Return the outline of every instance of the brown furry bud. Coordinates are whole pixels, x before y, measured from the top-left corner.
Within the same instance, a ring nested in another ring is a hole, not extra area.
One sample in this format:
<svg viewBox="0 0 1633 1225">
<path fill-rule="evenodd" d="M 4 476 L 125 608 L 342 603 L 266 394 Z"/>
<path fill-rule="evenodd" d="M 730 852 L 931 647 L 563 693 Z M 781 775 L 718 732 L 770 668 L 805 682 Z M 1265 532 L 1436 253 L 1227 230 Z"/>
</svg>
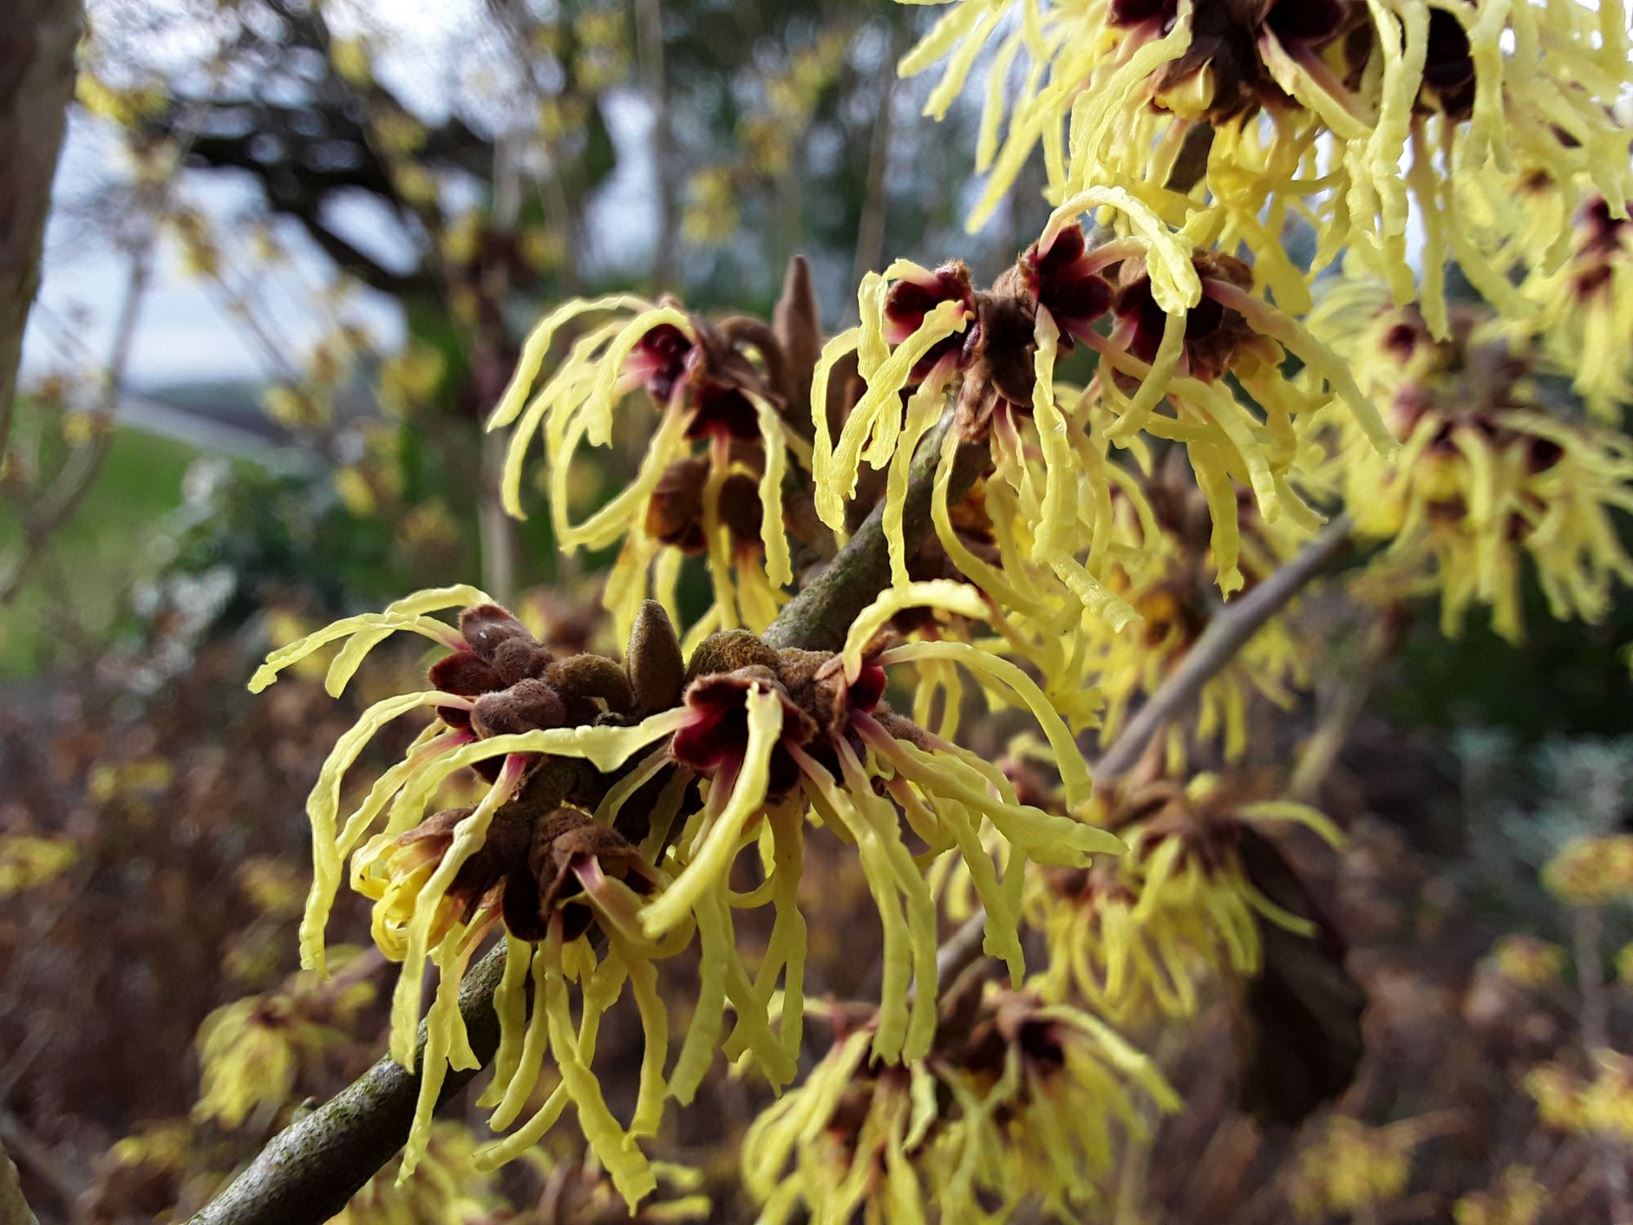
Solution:
<svg viewBox="0 0 1633 1225">
<path fill-rule="evenodd" d="M 478 698 L 472 716 L 472 727 L 483 737 L 563 726 L 566 710 L 561 696 L 551 685 L 540 679 L 525 679 L 510 687 Z"/>
<path fill-rule="evenodd" d="M 686 680 L 715 673 L 732 672 L 742 668 L 755 666 L 776 669 L 779 653 L 750 631 L 735 629 L 722 631 L 710 635 L 697 645 L 687 667 Z"/>
<path fill-rule="evenodd" d="M 502 682 L 495 670 L 472 651 L 456 651 L 433 664 L 428 672 L 429 681 L 435 688 L 444 692 L 467 697 L 473 697 L 502 687 Z"/>
<path fill-rule="evenodd" d="M 632 687 L 637 711 L 644 714 L 671 708 L 679 704 L 687 670 L 677 635 L 668 615 L 657 601 L 647 600 L 641 604 L 633 624 L 625 660 L 625 668 Z"/>
<path fill-rule="evenodd" d="M 629 715 L 635 708 L 635 700 L 630 681 L 622 666 L 605 657 L 589 654 L 581 654 L 554 662 L 545 671 L 545 678 L 561 694 L 576 722 L 590 722 L 596 713 L 592 701 L 599 698 L 610 712 Z"/>
<path fill-rule="evenodd" d="M 508 611 L 495 604 L 483 604 L 467 608 L 460 616 L 460 631 L 477 655 L 491 663 L 496 649 L 501 642 L 518 637 L 531 642 L 531 636 L 521 622 Z"/>
<path fill-rule="evenodd" d="M 492 665 L 494 670 L 508 686 L 524 679 L 542 677 L 545 671 L 553 660 L 551 652 L 530 637 L 508 637 L 497 644 L 492 654 Z"/>
<path fill-rule="evenodd" d="M 645 532 L 654 539 L 689 552 L 701 552 L 706 544 L 702 529 L 702 496 L 708 470 L 707 462 L 697 458 L 686 458 L 670 464 L 662 474 L 648 502 L 643 524 Z"/>
</svg>

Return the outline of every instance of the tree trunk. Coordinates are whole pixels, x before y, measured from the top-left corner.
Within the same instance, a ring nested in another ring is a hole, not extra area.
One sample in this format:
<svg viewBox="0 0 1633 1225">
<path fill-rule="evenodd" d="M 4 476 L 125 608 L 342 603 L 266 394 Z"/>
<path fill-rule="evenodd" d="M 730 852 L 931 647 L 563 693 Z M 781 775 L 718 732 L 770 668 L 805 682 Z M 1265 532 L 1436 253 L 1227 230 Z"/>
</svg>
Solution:
<svg viewBox="0 0 1633 1225">
<path fill-rule="evenodd" d="M 6 189 L 0 192 L 0 454 L 9 433 L 24 327 L 39 284 L 42 241 L 53 177 L 64 132 L 66 111 L 74 86 L 74 52 L 81 28 L 82 0 L 12 0 L 0 8 L 0 166 L 5 167 Z"/>
</svg>

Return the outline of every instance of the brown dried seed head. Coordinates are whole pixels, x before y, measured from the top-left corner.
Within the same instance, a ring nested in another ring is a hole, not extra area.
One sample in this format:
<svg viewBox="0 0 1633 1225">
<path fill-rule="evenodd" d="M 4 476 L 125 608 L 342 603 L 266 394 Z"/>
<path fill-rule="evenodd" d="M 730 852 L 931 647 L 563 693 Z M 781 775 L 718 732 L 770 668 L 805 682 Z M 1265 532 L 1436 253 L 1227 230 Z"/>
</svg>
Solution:
<svg viewBox="0 0 1633 1225">
<path fill-rule="evenodd" d="M 639 713 L 650 713 L 667 709 L 679 704 L 685 681 L 686 668 L 676 631 L 668 615 L 657 601 L 647 600 L 640 606 L 632 626 L 625 666 L 633 692 L 635 707 Z"/>
</svg>

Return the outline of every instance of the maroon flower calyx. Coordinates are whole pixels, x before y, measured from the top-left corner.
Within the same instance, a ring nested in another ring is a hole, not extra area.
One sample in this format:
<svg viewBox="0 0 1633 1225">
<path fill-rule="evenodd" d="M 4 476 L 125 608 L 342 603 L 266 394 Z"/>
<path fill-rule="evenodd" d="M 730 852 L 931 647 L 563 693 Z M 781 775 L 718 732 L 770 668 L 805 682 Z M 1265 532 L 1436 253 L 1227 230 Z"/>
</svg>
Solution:
<svg viewBox="0 0 1633 1225">
<path fill-rule="evenodd" d="M 1252 282 L 1251 268 L 1233 257 L 1212 251 L 1200 251 L 1192 259 L 1203 286 L 1203 299 L 1187 310 L 1180 372 L 1210 383 L 1226 372 L 1239 353 L 1252 349 L 1269 362 L 1279 361 L 1279 352 L 1273 341 L 1258 335 L 1243 315 L 1220 302 L 1220 289 L 1249 292 Z M 1148 363 L 1156 359 L 1168 317 L 1153 295 L 1148 268 L 1142 258 L 1124 260 L 1113 309 L 1118 317 L 1117 337 L 1133 356 Z"/>
<path fill-rule="evenodd" d="M 1428 39 L 1418 105 L 1429 110 L 1437 110 L 1454 119 L 1463 119 L 1472 115 L 1476 86 L 1476 67 L 1469 38 L 1462 24 L 1452 12 L 1432 7 L 1429 12 Z"/>
<path fill-rule="evenodd" d="M 771 754 L 768 796 L 781 796 L 792 790 L 799 780 L 799 768 L 792 751 L 809 743 L 816 732 L 815 722 L 791 699 L 772 669 L 753 665 L 730 672 L 701 676 L 691 682 L 683 698 L 691 719 L 671 737 L 671 754 L 677 762 L 705 775 L 734 778 L 745 762 L 748 748 L 748 694 L 754 690 L 770 691 L 779 697 L 783 710 L 782 728 Z"/>
<path fill-rule="evenodd" d="M 626 361 L 624 373 L 644 386 L 662 407 L 682 403 L 693 414 L 687 429 L 688 438 L 719 438 L 744 442 L 757 441 L 761 435 L 755 397 L 777 405 L 781 399 L 771 384 L 771 373 L 755 365 L 732 340 L 733 332 L 722 332 L 696 316 L 690 318 L 693 336 L 672 324 L 660 324 L 642 337 Z M 755 334 L 752 340 L 769 364 L 781 366 L 781 352 L 766 354 L 766 347 L 772 343 Z"/>
<path fill-rule="evenodd" d="M 1061 334 L 1062 348 L 1071 348 L 1073 338 L 1087 334 L 1112 305 L 1113 291 L 1111 285 L 1100 275 L 1087 250 L 1082 228 L 1074 224 L 1059 231 L 1045 249 L 1040 241 L 1033 243 L 1022 255 L 1018 263 L 1023 283 L 1040 309 L 1048 311 Z"/>
<path fill-rule="evenodd" d="M 909 385 L 921 384 L 939 367 L 965 365 L 977 344 L 980 327 L 974 292 L 968 268 L 960 261 L 952 261 L 927 274 L 911 273 L 892 282 L 884 296 L 882 328 L 885 339 L 892 344 L 900 344 L 919 330 L 931 312 L 944 301 L 960 302 L 972 324 L 964 332 L 951 335 L 933 345 L 915 365 L 909 376 Z"/>
</svg>

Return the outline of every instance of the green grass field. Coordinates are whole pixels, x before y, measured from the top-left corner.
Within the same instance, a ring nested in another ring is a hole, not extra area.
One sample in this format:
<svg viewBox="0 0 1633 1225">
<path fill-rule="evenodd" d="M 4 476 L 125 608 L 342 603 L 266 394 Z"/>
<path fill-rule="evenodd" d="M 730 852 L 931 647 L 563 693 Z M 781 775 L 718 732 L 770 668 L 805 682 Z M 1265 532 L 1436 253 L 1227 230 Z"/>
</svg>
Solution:
<svg viewBox="0 0 1633 1225">
<path fill-rule="evenodd" d="M 45 556 L 34 565 L 17 597 L 0 609 L 0 680 L 32 676 L 58 659 L 52 640 L 62 635 L 57 623 L 62 609 L 71 608 L 75 634 L 85 633 L 88 645 L 100 645 L 116 628 L 123 598 L 132 580 L 144 574 L 163 535 L 165 517 L 181 504 L 183 476 L 199 452 L 181 442 L 120 427 L 92 488 L 70 520 L 55 532 Z M 0 554 L 9 554 L 21 534 L 15 510 L 0 506 Z M 50 426 L 42 410 L 19 403 L 19 428 Z"/>
</svg>

